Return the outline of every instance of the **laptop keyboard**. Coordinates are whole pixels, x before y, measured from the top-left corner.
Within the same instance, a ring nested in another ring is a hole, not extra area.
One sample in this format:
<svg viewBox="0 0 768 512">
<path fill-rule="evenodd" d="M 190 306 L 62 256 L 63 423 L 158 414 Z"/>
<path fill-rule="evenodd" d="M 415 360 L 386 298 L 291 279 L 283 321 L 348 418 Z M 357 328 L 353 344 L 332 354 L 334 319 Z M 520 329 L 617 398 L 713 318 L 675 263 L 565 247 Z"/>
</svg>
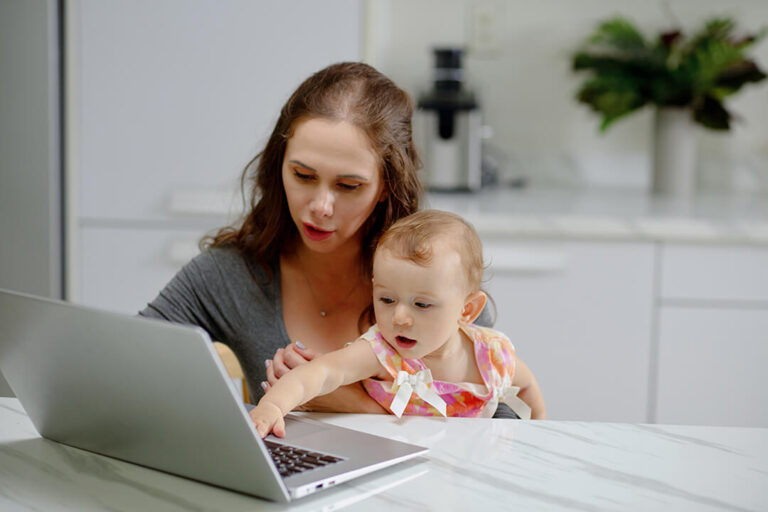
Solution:
<svg viewBox="0 0 768 512">
<path fill-rule="evenodd" d="M 344 460 L 344 459 L 330 455 L 306 450 L 296 447 L 272 442 L 265 440 L 264 442 L 268 449 L 272 458 L 276 465 L 279 472 L 282 477 L 286 477 L 294 474 L 329 465 Z"/>
</svg>

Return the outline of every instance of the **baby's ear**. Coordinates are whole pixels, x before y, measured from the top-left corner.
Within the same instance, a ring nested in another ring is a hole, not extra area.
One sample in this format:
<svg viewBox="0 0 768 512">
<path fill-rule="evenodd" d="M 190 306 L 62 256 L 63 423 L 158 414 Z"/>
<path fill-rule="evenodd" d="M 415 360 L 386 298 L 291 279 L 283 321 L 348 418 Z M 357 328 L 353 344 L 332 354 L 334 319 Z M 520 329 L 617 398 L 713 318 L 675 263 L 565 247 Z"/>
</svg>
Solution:
<svg viewBox="0 0 768 512">
<path fill-rule="evenodd" d="M 487 296 L 483 291 L 479 290 L 468 295 L 465 301 L 464 307 L 462 311 L 461 322 L 469 324 L 475 321 L 482 311 L 487 301 Z"/>
</svg>

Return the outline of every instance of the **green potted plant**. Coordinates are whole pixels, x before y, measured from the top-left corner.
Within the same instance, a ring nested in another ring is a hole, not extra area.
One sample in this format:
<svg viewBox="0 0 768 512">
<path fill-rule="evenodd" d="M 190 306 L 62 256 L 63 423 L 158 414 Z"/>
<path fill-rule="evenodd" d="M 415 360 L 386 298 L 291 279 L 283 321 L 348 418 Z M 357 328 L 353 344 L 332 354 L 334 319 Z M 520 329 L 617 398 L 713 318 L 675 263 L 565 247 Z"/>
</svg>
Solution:
<svg viewBox="0 0 768 512">
<path fill-rule="evenodd" d="M 767 76 L 746 52 L 766 34 L 766 28 L 755 34 L 735 35 L 735 22 L 727 18 L 714 18 L 688 37 L 680 30 L 665 31 L 647 40 L 630 20 L 618 17 L 600 23 L 595 31 L 571 58 L 574 71 L 590 73 L 577 92 L 577 100 L 588 105 L 603 118 L 599 129 L 604 132 L 613 122 L 648 105 L 656 107 L 654 138 L 654 164 L 653 187 L 656 192 L 686 195 L 692 188 L 695 163 L 695 135 L 691 125 L 695 123 L 713 130 L 729 130 L 734 117 L 725 106 L 725 99 L 740 90 L 745 84 L 760 82 Z"/>
</svg>

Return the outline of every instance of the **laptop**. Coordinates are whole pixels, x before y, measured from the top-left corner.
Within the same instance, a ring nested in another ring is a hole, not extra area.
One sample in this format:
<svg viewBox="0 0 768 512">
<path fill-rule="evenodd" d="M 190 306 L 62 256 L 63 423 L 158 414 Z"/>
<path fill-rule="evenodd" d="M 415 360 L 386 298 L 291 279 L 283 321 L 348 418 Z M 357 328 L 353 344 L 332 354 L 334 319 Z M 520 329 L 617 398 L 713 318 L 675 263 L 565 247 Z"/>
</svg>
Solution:
<svg viewBox="0 0 768 512">
<path fill-rule="evenodd" d="M 135 317 L 0 289 L 0 369 L 41 436 L 63 444 L 274 501 L 289 501 L 427 453 L 425 448 L 319 422 L 300 415 L 289 414 L 286 420 L 286 438 L 260 438 L 207 333 L 200 328 Z"/>
</svg>

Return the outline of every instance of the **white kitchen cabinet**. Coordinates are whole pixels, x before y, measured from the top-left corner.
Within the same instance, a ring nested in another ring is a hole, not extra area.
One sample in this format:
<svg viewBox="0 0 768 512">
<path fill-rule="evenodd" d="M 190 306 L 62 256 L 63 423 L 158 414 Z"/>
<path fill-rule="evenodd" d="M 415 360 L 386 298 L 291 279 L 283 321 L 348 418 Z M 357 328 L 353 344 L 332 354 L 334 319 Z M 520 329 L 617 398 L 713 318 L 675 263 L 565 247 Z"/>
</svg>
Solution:
<svg viewBox="0 0 768 512">
<path fill-rule="evenodd" d="M 81 229 L 80 237 L 83 269 L 80 282 L 81 294 L 80 302 L 95 307 L 128 314 L 135 314 L 146 306 L 182 266 L 197 253 L 197 244 L 204 230 L 198 228 L 178 229 L 138 229 L 102 227 L 86 227 Z"/>
<path fill-rule="evenodd" d="M 768 309 L 768 247 L 691 245 L 681 244 L 666 244 L 663 248 L 661 273 L 662 277 L 661 297 L 666 300 L 725 301 L 740 301 L 763 302 Z"/>
<path fill-rule="evenodd" d="M 657 423 L 761 427 L 768 427 L 768 379 L 765 374 L 768 363 L 768 309 L 733 309 L 713 307 L 663 307 L 660 316 L 660 329 L 658 370 Z"/>
<path fill-rule="evenodd" d="M 669 243 L 664 245 L 661 255 L 661 279 L 659 303 L 657 380 L 655 421 L 665 423 L 768 427 L 768 380 L 764 376 L 768 358 L 768 248 L 755 246 L 729 246 L 695 245 Z"/>
<path fill-rule="evenodd" d="M 654 246 L 650 243 L 614 243 L 567 241 L 511 241 L 484 237 L 485 254 L 491 265 L 486 275 L 490 280 L 486 285 L 498 308 L 496 327 L 510 337 L 519 355 L 534 372 L 543 390 L 549 419 L 630 422 L 648 422 L 649 361 L 654 309 Z"/>
</svg>

